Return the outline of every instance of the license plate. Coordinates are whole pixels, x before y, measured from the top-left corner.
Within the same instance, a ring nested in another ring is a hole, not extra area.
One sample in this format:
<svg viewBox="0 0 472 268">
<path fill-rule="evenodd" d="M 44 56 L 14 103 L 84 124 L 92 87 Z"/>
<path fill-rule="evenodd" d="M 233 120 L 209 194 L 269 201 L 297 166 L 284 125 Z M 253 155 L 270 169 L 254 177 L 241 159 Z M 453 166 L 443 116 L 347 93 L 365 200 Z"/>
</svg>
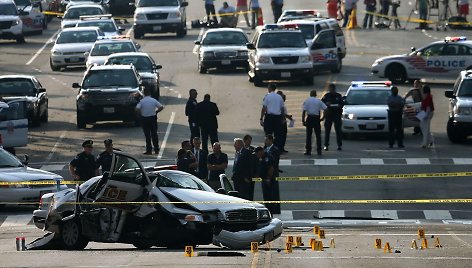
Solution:
<svg viewBox="0 0 472 268">
<path fill-rule="evenodd" d="M 71 59 L 70 57 L 70 62 L 78 62 L 81 60 L 77 57 L 72 57 Z"/>
<path fill-rule="evenodd" d="M 366 129 L 377 129 L 377 124 L 373 123 L 367 123 L 366 125 Z"/>
<path fill-rule="evenodd" d="M 289 72 L 281 72 L 281 77 L 283 78 L 287 78 L 291 77 L 291 73 Z"/>
<path fill-rule="evenodd" d="M 222 60 L 221 63 L 223 65 L 230 65 L 231 63 L 231 61 L 229 60 Z"/>
<path fill-rule="evenodd" d="M 156 31 L 160 31 L 162 28 L 162 26 L 153 26 L 153 30 Z"/>
<path fill-rule="evenodd" d="M 104 113 L 113 113 L 115 112 L 115 108 L 113 107 L 104 107 L 103 109 Z"/>
</svg>

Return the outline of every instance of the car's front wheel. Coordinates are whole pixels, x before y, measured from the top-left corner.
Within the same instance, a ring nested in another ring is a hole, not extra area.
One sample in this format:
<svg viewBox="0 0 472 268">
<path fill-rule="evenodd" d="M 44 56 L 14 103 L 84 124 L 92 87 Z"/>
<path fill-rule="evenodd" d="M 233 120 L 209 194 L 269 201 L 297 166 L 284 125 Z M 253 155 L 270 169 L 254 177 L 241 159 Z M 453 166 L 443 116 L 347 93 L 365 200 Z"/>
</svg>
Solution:
<svg viewBox="0 0 472 268">
<path fill-rule="evenodd" d="M 392 83 L 397 84 L 401 84 L 405 82 L 407 78 L 406 72 L 404 67 L 401 65 L 397 63 L 396 63 L 388 66 L 386 70 L 385 75 Z"/>
<path fill-rule="evenodd" d="M 61 240 L 66 250 L 80 250 L 85 248 L 88 244 L 88 240 L 83 237 L 82 233 L 81 226 L 78 220 L 73 219 L 67 221 L 62 224 L 61 229 Z"/>
<path fill-rule="evenodd" d="M 200 74 L 204 74 L 207 73 L 207 68 L 206 68 L 202 65 L 201 61 L 198 61 L 198 70 Z"/>
<path fill-rule="evenodd" d="M 50 59 L 50 67 L 52 71 L 59 71 L 60 69 L 60 67 L 58 66 L 54 66 L 52 62 L 52 59 Z"/>
<path fill-rule="evenodd" d="M 85 116 L 80 112 L 78 112 L 77 115 L 77 127 L 78 129 L 82 129 L 86 128 L 86 123 Z"/>
<path fill-rule="evenodd" d="M 340 73 L 342 68 L 342 60 L 339 54 L 338 56 L 336 64 L 336 67 L 330 71 L 333 73 Z"/>
<path fill-rule="evenodd" d="M 22 35 L 18 36 L 16 38 L 16 43 L 19 44 L 24 44 L 25 42 L 24 36 Z"/>
<path fill-rule="evenodd" d="M 133 35 L 135 39 L 140 39 L 144 37 L 144 33 L 143 33 L 140 31 L 136 29 L 133 29 Z"/>
<path fill-rule="evenodd" d="M 448 121 L 447 126 L 447 135 L 449 139 L 452 143 L 460 143 L 464 141 L 467 137 L 467 136 L 462 133 L 454 126 L 453 120 L 451 117 Z"/>
</svg>

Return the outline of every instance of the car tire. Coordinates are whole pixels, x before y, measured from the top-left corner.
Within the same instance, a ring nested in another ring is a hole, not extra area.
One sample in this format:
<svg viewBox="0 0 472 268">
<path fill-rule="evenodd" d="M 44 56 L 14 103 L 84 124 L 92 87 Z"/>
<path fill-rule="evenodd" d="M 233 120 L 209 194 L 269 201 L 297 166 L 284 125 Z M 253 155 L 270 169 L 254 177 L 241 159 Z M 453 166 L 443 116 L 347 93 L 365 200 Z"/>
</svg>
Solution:
<svg viewBox="0 0 472 268">
<path fill-rule="evenodd" d="M 45 122 L 46 124 L 48 121 L 48 106 L 46 103 L 46 109 L 43 115 L 42 114 L 40 118 L 41 122 Z"/>
<path fill-rule="evenodd" d="M 447 135 L 449 139 L 452 143 L 459 143 L 463 142 L 466 138 L 467 136 L 463 134 L 455 127 L 454 128 L 453 119 L 451 118 L 449 118 L 447 125 Z"/>
<path fill-rule="evenodd" d="M 198 61 L 198 70 L 200 74 L 206 74 L 207 72 L 207 68 L 203 67 L 203 64 L 202 66 L 201 61 Z"/>
<path fill-rule="evenodd" d="M 159 101 L 160 97 L 160 88 L 158 87 L 156 87 L 151 96 L 157 100 Z"/>
<path fill-rule="evenodd" d="M 332 73 L 340 73 L 342 68 L 342 60 L 339 54 L 338 56 L 336 66 L 336 68 L 331 70 Z"/>
<path fill-rule="evenodd" d="M 84 115 L 82 115 L 79 111 L 77 114 L 77 128 L 80 129 L 85 129 L 86 127 L 86 121 L 84 117 Z"/>
<path fill-rule="evenodd" d="M 60 67 L 59 66 L 55 66 L 52 64 L 52 60 L 50 58 L 50 67 L 52 71 L 60 71 Z"/>
<path fill-rule="evenodd" d="M 42 29 L 47 30 L 48 26 L 48 22 L 47 17 L 44 17 L 43 22 Z"/>
<path fill-rule="evenodd" d="M 385 75 L 392 83 L 397 84 L 404 84 L 407 79 L 405 68 L 402 65 L 398 64 L 391 64 L 386 68 Z"/>
<path fill-rule="evenodd" d="M 133 245 L 134 246 L 138 249 L 143 250 L 150 249 L 153 245 L 149 243 L 143 242 L 137 242 L 133 243 Z"/>
<path fill-rule="evenodd" d="M 25 42 L 24 36 L 22 35 L 18 36 L 16 38 L 16 43 L 19 44 L 24 44 Z"/>
<path fill-rule="evenodd" d="M 142 39 L 144 37 L 144 33 L 142 33 L 142 32 L 135 29 L 133 29 L 133 35 L 135 39 Z"/>
<path fill-rule="evenodd" d="M 38 110 L 38 112 L 34 114 L 32 119 L 31 120 L 31 126 L 34 127 L 39 127 L 41 123 L 41 118 L 39 112 Z"/>
<path fill-rule="evenodd" d="M 181 27 L 183 28 L 179 28 L 176 32 L 176 36 L 179 38 L 183 38 L 186 34 L 186 30 L 185 27 Z"/>
<path fill-rule="evenodd" d="M 263 85 L 263 80 L 255 74 L 253 78 L 253 80 L 254 86 L 258 87 L 262 87 Z"/>
<path fill-rule="evenodd" d="M 85 248 L 88 244 L 88 240 L 83 237 L 80 223 L 77 219 L 73 219 L 65 222 L 61 225 L 61 233 L 60 238 L 63 245 L 65 249 L 70 250 L 81 250 Z"/>
</svg>

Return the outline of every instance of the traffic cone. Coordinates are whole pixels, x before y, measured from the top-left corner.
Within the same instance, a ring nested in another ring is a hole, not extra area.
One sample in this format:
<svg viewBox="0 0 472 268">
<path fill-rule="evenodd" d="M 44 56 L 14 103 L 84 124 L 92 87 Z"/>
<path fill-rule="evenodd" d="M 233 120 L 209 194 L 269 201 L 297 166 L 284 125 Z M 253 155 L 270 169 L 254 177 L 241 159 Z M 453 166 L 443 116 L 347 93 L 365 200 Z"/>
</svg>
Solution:
<svg viewBox="0 0 472 268">
<path fill-rule="evenodd" d="M 257 25 L 259 26 L 264 25 L 263 19 L 263 15 L 262 10 L 261 8 L 258 9 L 257 20 Z"/>
<path fill-rule="evenodd" d="M 347 29 L 354 29 L 358 28 L 356 14 L 356 9 L 353 9 L 349 18 L 349 23 Z"/>
</svg>

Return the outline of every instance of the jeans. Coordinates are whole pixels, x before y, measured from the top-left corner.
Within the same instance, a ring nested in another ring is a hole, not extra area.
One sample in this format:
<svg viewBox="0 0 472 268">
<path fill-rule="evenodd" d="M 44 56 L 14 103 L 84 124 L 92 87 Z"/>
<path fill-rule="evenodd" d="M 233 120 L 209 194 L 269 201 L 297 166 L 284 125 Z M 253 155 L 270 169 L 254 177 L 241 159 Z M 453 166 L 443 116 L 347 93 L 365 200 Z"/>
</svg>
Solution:
<svg viewBox="0 0 472 268">
<path fill-rule="evenodd" d="M 306 120 L 306 145 L 305 147 L 307 152 L 311 152 L 312 148 L 312 138 L 313 130 L 314 130 L 316 138 L 317 146 L 317 151 L 319 155 L 321 152 L 321 132 L 320 117 L 318 116 L 311 116 L 309 114 Z"/>
<path fill-rule="evenodd" d="M 431 120 L 434 114 L 434 112 L 432 111 L 428 113 L 428 115 L 423 119 L 425 120 L 420 121 L 420 126 L 423 136 L 422 142 L 422 146 L 427 146 L 434 141 L 431 133 L 430 130 Z"/>
<path fill-rule="evenodd" d="M 375 7 L 366 7 L 366 13 L 363 22 L 363 28 L 367 28 L 367 25 L 370 28 L 372 28 L 374 17 L 375 16 L 372 13 L 375 12 Z"/>
<path fill-rule="evenodd" d="M 344 21 L 342 27 L 346 27 L 350 19 L 350 14 L 351 16 L 352 9 L 346 9 L 344 15 Z"/>
<path fill-rule="evenodd" d="M 282 13 L 282 11 L 283 5 L 273 5 L 272 8 L 274 19 L 274 23 L 278 23 L 277 22 L 280 17 Z"/>
<path fill-rule="evenodd" d="M 146 141 L 146 152 L 152 152 L 152 145 L 155 147 L 154 148 L 154 149 L 156 153 L 159 149 L 158 139 L 157 128 L 158 130 L 157 121 L 157 116 L 151 116 L 149 117 L 141 117 L 141 122 Z"/>
<path fill-rule="evenodd" d="M 247 26 L 250 27 L 250 24 L 248 14 L 248 10 L 247 6 L 238 6 L 236 10 L 237 14 L 236 15 L 236 19 L 238 22 L 239 18 L 240 12 L 242 13 L 245 19 Z"/>
</svg>

